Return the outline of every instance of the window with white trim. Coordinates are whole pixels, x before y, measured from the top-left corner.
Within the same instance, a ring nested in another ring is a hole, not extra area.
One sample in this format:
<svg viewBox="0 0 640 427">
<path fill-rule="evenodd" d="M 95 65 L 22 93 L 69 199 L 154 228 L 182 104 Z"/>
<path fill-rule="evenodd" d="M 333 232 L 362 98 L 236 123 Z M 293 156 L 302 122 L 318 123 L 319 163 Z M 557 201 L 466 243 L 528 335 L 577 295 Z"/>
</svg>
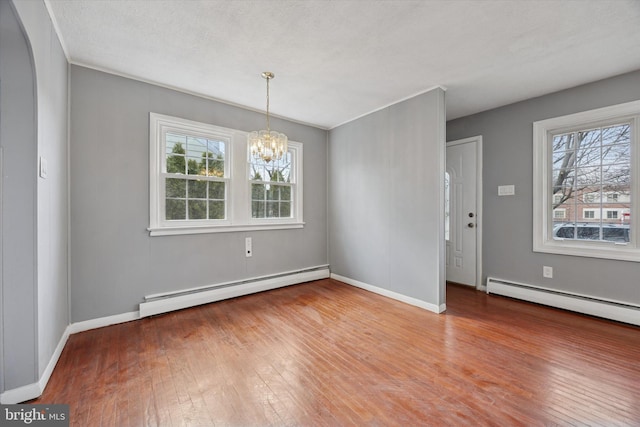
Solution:
<svg viewBox="0 0 640 427">
<path fill-rule="evenodd" d="M 554 209 L 554 211 L 553 213 L 554 219 L 565 219 L 566 217 L 566 209 L 562 208 L 557 208 L 559 209 Z"/>
<path fill-rule="evenodd" d="M 289 141 L 289 150 L 282 160 L 265 163 L 249 159 L 245 132 L 158 114 L 150 113 L 150 223 L 149 230 L 152 236 L 159 235 L 203 233 L 271 229 L 302 228 L 302 144 L 294 141 Z"/>
<path fill-rule="evenodd" d="M 604 209 L 604 211 L 606 214 L 606 218 L 609 219 L 618 219 L 619 217 L 619 210 L 615 209 Z"/>
<path fill-rule="evenodd" d="M 292 206 L 296 183 L 292 179 L 292 153 L 288 152 L 280 159 L 276 159 L 272 160 L 268 163 L 261 159 L 251 158 L 249 165 L 249 179 L 251 187 L 251 213 L 253 219 L 274 218 L 290 218 L 293 213 Z"/>
<path fill-rule="evenodd" d="M 534 133 L 534 220 L 533 229 L 534 251 L 593 257 L 640 261 L 640 246 L 638 241 L 639 215 L 634 213 L 639 196 L 640 144 L 638 134 L 638 127 L 640 123 L 640 100 L 628 103 L 541 121 L 533 123 Z M 625 234 L 625 239 L 614 238 L 610 230 L 614 226 Z M 559 209 L 565 209 L 566 217 L 561 219 L 556 215 Z M 580 233 L 587 225 L 590 233 Z M 572 227 L 578 232 L 563 232 Z"/>
</svg>

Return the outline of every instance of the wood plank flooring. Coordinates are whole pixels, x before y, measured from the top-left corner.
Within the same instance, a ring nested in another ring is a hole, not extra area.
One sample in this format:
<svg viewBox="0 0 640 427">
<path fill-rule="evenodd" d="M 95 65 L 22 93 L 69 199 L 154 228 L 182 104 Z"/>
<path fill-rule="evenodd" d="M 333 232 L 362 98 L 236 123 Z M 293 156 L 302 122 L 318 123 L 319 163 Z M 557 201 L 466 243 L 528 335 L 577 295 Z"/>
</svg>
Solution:
<svg viewBox="0 0 640 427">
<path fill-rule="evenodd" d="M 640 328 L 485 294 L 463 286 L 448 286 L 447 313 L 439 315 L 328 279 L 170 313 L 155 317 L 71 335 L 43 396 L 32 403 L 70 403 L 71 426 L 295 426 L 395 425 L 446 426 L 578 425 L 640 426 Z"/>
</svg>

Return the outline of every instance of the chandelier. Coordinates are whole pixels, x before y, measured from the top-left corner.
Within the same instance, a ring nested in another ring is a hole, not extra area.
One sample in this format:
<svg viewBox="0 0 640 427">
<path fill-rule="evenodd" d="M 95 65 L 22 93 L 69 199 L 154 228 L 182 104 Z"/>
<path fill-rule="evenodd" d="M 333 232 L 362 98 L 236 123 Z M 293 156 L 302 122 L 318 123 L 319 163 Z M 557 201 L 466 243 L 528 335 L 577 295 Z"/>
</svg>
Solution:
<svg viewBox="0 0 640 427">
<path fill-rule="evenodd" d="M 262 160 L 268 163 L 272 161 L 281 159 L 287 152 L 288 137 L 285 134 L 270 130 L 269 101 L 269 82 L 276 76 L 271 72 L 263 72 L 262 77 L 266 79 L 266 130 L 254 131 L 250 132 L 247 137 L 250 154 L 253 158 Z"/>
</svg>

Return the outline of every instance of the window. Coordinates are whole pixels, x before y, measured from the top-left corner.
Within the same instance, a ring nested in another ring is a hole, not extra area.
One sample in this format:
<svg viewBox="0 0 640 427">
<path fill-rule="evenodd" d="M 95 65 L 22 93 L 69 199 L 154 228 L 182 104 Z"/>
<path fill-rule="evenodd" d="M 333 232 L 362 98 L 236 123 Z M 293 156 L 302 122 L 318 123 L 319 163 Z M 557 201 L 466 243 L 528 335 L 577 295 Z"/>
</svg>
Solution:
<svg viewBox="0 0 640 427">
<path fill-rule="evenodd" d="M 640 144 L 638 136 L 638 128 L 640 121 L 640 100 L 630 103 L 534 122 L 534 225 L 534 251 L 572 255 L 640 261 L 640 245 L 638 241 L 638 231 L 640 223 L 633 211 L 639 196 L 639 185 L 635 177 L 640 166 Z M 566 215 L 558 225 L 554 224 L 559 209 L 564 209 Z"/>
<path fill-rule="evenodd" d="M 600 201 L 599 193 L 590 192 L 592 193 L 587 193 L 583 195 L 583 199 L 584 203 L 595 203 Z M 556 200 L 556 195 L 554 195 L 554 203 L 561 203 L 561 200 Z"/>
<path fill-rule="evenodd" d="M 302 144 L 290 140 L 288 154 L 281 161 L 268 163 L 247 160 L 246 132 L 206 124 L 152 113 L 150 119 L 150 235 L 185 234 L 302 227 Z"/>
<path fill-rule="evenodd" d="M 562 219 L 566 218 L 566 209 L 561 208 L 559 209 L 554 209 L 554 219 Z"/>
</svg>

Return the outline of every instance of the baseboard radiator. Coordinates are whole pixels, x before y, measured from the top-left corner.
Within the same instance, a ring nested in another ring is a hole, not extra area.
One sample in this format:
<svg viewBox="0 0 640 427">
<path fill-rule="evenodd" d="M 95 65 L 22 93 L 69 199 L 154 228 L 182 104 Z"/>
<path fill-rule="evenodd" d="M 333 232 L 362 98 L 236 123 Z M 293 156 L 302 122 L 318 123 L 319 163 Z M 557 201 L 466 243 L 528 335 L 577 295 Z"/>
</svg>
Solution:
<svg viewBox="0 0 640 427">
<path fill-rule="evenodd" d="M 187 289 L 159 294 L 145 296 L 145 302 L 139 304 L 139 312 L 140 318 L 218 301 L 273 289 L 300 283 L 328 278 L 330 274 L 328 265 L 324 265 L 295 271 L 291 271 L 274 275 L 257 277 L 240 281 L 229 282 L 195 288 Z"/>
<path fill-rule="evenodd" d="M 640 305 L 571 293 L 547 288 L 488 277 L 486 283 L 487 293 L 505 296 L 536 303 L 608 319 L 640 326 Z"/>
</svg>

